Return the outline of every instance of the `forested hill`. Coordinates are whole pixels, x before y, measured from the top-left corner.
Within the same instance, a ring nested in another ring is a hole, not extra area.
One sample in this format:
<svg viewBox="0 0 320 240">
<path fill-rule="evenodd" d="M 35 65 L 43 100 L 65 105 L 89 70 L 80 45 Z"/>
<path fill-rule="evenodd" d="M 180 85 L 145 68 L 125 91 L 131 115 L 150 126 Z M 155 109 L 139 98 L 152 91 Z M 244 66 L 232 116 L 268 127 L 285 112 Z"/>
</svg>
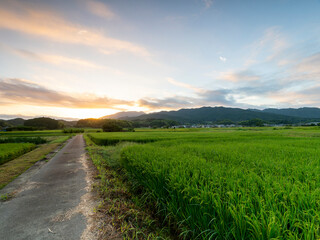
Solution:
<svg viewBox="0 0 320 240">
<path fill-rule="evenodd" d="M 306 121 L 307 118 L 302 115 L 300 116 L 291 116 L 280 114 L 273 113 L 265 111 L 235 108 L 217 107 L 200 107 L 202 108 L 186 109 L 182 109 L 175 111 L 163 111 L 155 113 L 145 114 L 137 117 L 127 118 L 127 120 L 148 119 L 167 119 L 181 122 L 182 123 L 190 123 L 211 122 L 215 122 L 225 120 L 229 120 L 235 122 L 245 121 L 258 118 L 265 121 L 282 122 L 288 122 L 293 123 Z"/>
<path fill-rule="evenodd" d="M 270 108 L 262 110 L 261 112 L 279 114 L 289 116 L 305 118 L 311 118 L 309 119 L 316 118 L 320 118 L 320 110 L 319 108 L 315 108 L 306 107 L 302 108 L 297 108 L 299 109 L 290 108 L 280 109 Z"/>
</svg>

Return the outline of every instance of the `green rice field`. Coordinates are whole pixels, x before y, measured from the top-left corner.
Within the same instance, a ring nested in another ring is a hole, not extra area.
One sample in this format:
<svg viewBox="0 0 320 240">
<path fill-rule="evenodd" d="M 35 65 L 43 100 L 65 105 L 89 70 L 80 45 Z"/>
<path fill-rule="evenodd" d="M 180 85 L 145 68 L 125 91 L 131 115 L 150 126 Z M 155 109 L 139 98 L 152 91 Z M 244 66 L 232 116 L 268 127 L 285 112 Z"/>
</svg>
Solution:
<svg viewBox="0 0 320 240">
<path fill-rule="evenodd" d="M 0 145 L 0 165 L 5 163 L 23 154 L 32 150 L 36 147 L 36 145 L 32 143 L 3 143 L 1 144 Z"/>
<path fill-rule="evenodd" d="M 45 131 L 20 131 L 4 132 L 0 132 L 0 189 L 4 188 L 6 185 L 29 168 L 35 163 L 43 159 L 48 154 L 68 139 L 75 134 L 66 134 L 59 130 L 47 130 Z"/>
<path fill-rule="evenodd" d="M 308 128 L 291 128 L 211 129 L 198 131 L 153 131 L 122 133 L 95 133 L 89 134 L 90 140 L 99 145 L 113 145 L 120 142 L 128 141 L 137 143 L 124 148 L 121 153 L 120 163 L 137 183 L 142 186 L 157 205 L 158 210 L 166 220 L 175 225 L 182 238 L 189 239 L 320 239 L 320 128 L 314 126 Z"/>
<path fill-rule="evenodd" d="M 24 131 L 0 132 L 0 138 L 9 137 L 39 137 L 52 136 L 56 136 L 67 135 L 61 130 L 41 130 L 37 131 Z"/>
</svg>

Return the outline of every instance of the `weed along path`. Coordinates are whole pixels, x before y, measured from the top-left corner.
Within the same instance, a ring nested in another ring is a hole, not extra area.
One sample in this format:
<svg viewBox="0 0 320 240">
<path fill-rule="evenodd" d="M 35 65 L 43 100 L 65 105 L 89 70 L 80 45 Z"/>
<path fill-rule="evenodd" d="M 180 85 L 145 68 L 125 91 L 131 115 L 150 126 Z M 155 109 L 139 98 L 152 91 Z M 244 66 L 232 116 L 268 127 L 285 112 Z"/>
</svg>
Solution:
<svg viewBox="0 0 320 240">
<path fill-rule="evenodd" d="M 15 194 L 13 198 L 0 203 L 0 239 L 69 239 L 93 239 L 89 230 L 91 222 L 90 215 L 93 208 L 90 190 L 91 186 L 85 150 L 85 143 L 82 135 L 77 135 L 68 142 L 66 146 L 53 157 L 49 162 L 45 164 L 31 176 L 27 176 L 24 184 L 15 190 Z M 15 181 L 0 191 L 2 194 L 8 189 L 12 190 Z M 20 181 L 24 176 L 20 175 Z"/>
</svg>

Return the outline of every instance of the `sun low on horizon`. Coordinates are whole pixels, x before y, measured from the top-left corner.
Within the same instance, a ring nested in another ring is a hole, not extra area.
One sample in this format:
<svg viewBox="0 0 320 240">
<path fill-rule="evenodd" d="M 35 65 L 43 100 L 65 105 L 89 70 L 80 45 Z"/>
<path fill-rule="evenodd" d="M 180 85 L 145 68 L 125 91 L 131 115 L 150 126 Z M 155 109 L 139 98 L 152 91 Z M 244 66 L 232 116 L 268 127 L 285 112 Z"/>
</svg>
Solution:
<svg viewBox="0 0 320 240">
<path fill-rule="evenodd" d="M 320 19 L 319 15 L 320 0 L 304 1 L 285 0 L 281 1 L 190 0 L 182 1 L 139 0 L 135 1 L 97 0 L 44 1 L 0 0 L 0 120 L 5 118 L 47 116 L 66 119 L 97 118 L 123 111 L 134 111 L 153 112 L 205 106 L 219 106 L 243 108 L 272 108 L 320 107 Z"/>
</svg>

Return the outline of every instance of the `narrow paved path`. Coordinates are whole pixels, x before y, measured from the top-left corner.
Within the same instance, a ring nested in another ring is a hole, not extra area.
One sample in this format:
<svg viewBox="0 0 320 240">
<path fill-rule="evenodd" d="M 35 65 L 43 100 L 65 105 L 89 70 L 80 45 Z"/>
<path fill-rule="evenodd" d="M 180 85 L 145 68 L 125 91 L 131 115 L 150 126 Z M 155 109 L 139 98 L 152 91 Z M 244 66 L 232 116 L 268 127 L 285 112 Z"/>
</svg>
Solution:
<svg viewBox="0 0 320 240">
<path fill-rule="evenodd" d="M 0 202 L 0 239 L 7 240 L 11 240 L 28 239 L 32 240 L 41 239 L 80 239 L 87 226 L 87 220 L 83 209 L 85 208 L 84 197 L 88 191 L 88 183 L 86 179 L 87 174 L 85 166 L 86 155 L 85 154 L 85 144 L 82 135 L 78 135 L 72 139 L 60 152 L 27 180 L 25 185 L 15 197 L 9 201 L 5 202 Z"/>
</svg>

